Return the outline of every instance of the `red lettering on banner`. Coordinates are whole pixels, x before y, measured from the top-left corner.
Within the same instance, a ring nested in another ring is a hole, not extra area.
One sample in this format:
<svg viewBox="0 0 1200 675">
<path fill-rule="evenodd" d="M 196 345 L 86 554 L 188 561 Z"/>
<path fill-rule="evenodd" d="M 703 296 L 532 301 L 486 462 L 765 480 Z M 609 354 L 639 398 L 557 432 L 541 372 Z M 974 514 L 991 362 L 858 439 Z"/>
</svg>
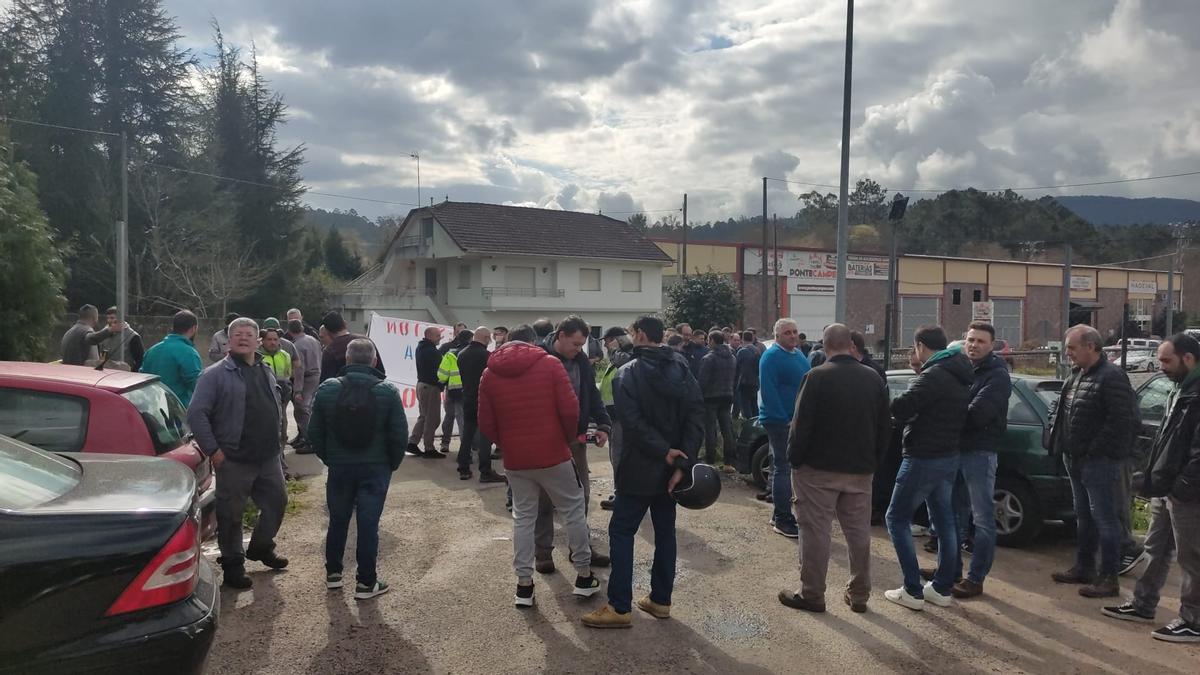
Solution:
<svg viewBox="0 0 1200 675">
<path fill-rule="evenodd" d="M 402 405 L 406 408 L 411 408 L 417 405 L 417 400 L 415 388 L 409 387 L 405 387 L 402 392 Z"/>
<path fill-rule="evenodd" d="M 399 327 L 399 331 L 400 335 L 406 336 L 409 334 L 410 322 L 405 321 L 401 323 Z"/>
<path fill-rule="evenodd" d="M 386 333 L 393 334 L 397 333 L 397 322 L 390 320 L 386 322 Z"/>
</svg>

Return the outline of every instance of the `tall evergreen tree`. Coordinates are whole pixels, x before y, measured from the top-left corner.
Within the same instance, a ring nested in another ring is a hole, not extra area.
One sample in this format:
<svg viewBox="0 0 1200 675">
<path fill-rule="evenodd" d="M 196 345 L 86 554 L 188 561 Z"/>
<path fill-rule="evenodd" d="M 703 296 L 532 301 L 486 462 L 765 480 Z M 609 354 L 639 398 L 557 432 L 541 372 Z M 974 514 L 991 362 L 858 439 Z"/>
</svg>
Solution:
<svg viewBox="0 0 1200 675">
<path fill-rule="evenodd" d="M 349 280 L 356 278 L 364 272 L 362 262 L 358 255 L 347 247 L 342 237 L 335 229 L 331 227 L 323 243 L 326 267 L 335 278 Z"/>
</svg>

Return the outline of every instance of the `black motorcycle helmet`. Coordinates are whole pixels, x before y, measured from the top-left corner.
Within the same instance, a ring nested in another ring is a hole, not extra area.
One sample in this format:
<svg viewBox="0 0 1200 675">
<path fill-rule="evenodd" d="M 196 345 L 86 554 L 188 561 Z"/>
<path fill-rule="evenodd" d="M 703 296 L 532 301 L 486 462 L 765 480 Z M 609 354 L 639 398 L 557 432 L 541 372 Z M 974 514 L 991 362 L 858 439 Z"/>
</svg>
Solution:
<svg viewBox="0 0 1200 675">
<path fill-rule="evenodd" d="M 684 478 L 671 493 L 672 498 L 682 507 L 697 510 L 707 508 L 718 500 L 721 490 L 721 482 L 720 477 L 716 469 L 710 465 L 699 463 L 692 464 L 681 459 L 676 461 L 675 467 L 684 470 Z"/>
</svg>

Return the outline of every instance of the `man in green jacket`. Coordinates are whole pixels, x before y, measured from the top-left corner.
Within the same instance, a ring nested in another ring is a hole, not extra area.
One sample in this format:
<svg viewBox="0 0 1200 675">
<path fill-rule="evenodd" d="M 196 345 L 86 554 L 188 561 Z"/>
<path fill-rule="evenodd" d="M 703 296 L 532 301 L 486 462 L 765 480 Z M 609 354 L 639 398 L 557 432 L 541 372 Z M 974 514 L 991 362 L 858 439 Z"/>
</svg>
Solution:
<svg viewBox="0 0 1200 675">
<path fill-rule="evenodd" d="M 158 375 L 163 383 L 177 396 L 185 408 L 189 405 L 198 380 L 203 369 L 200 356 L 194 345 L 193 340 L 198 328 L 198 322 L 196 317 L 191 311 L 181 310 L 174 315 L 172 323 L 172 333 L 146 351 L 141 367 L 141 372 Z"/>
<path fill-rule="evenodd" d="M 373 367 L 377 359 L 375 346 L 369 339 L 359 338 L 346 345 L 346 364 L 337 377 L 326 380 L 317 390 L 307 435 L 316 455 L 327 465 L 327 500 L 329 523 L 326 545 L 327 589 L 342 588 L 343 559 L 350 519 L 357 511 L 357 580 L 355 598 L 361 600 L 373 598 L 389 591 L 389 585 L 377 578 L 378 528 L 392 473 L 401 464 L 408 441 L 407 421 L 399 391 Z"/>
</svg>

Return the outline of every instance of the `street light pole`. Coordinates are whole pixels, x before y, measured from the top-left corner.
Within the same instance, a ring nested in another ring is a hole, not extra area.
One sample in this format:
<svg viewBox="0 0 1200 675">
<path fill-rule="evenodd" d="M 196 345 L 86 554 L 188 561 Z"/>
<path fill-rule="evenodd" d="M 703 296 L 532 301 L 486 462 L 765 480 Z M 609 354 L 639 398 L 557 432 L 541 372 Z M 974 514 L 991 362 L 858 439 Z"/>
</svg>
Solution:
<svg viewBox="0 0 1200 675">
<path fill-rule="evenodd" d="M 123 130 L 120 134 L 120 172 L 121 194 L 121 216 L 117 224 L 116 281 L 118 316 L 118 321 L 127 321 L 128 303 L 127 289 L 128 273 L 128 182 L 127 133 Z M 115 357 L 117 361 L 124 362 L 125 340 L 123 335 L 117 342 L 117 353 Z"/>
<path fill-rule="evenodd" d="M 847 0 L 847 26 L 846 33 L 843 108 L 841 150 L 837 250 L 837 264 L 835 294 L 835 322 L 845 323 L 847 294 L 846 283 L 846 269 L 848 262 L 848 190 L 851 96 L 852 82 L 852 59 L 854 0 Z"/>
<path fill-rule="evenodd" d="M 414 152 L 415 153 L 410 153 L 410 158 L 416 160 L 417 195 L 417 204 L 419 208 L 422 204 L 421 195 L 420 168 L 420 155 Z"/>
</svg>

